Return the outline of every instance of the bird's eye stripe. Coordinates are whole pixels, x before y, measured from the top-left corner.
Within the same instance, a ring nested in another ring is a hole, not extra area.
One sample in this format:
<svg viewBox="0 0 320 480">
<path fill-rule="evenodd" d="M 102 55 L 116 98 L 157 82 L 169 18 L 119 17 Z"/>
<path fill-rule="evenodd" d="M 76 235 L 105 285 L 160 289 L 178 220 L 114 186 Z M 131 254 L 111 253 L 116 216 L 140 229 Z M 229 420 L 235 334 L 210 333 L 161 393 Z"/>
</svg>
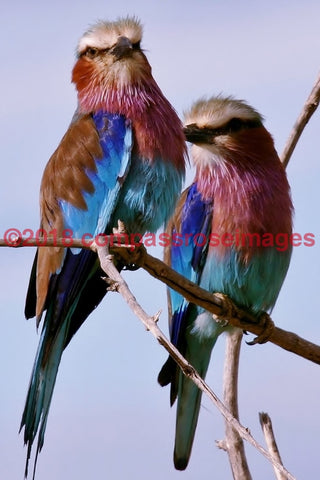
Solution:
<svg viewBox="0 0 320 480">
<path fill-rule="evenodd" d="M 83 56 L 87 56 L 92 58 L 100 54 L 107 53 L 110 49 L 111 48 L 98 49 L 100 48 L 92 47 L 88 47 L 83 51 L 81 52 L 79 56 L 81 57 Z"/>
<path fill-rule="evenodd" d="M 241 119 L 236 117 L 229 120 L 226 124 L 216 128 L 210 127 L 199 127 L 195 124 L 191 124 L 186 126 L 187 128 L 192 129 L 193 133 L 204 133 L 213 136 L 226 135 L 237 132 L 244 129 L 257 128 L 262 126 L 261 120 L 257 119 Z"/>
<path fill-rule="evenodd" d="M 141 42 L 139 41 L 132 44 L 133 49 L 140 49 L 140 46 Z"/>
<path fill-rule="evenodd" d="M 227 123 L 223 129 L 224 129 L 231 132 L 239 131 L 241 129 L 256 128 L 262 126 L 262 123 L 260 119 L 243 119 L 235 117 L 234 117 Z"/>
<path fill-rule="evenodd" d="M 104 54 L 111 50 L 111 48 L 103 48 L 91 47 L 87 47 L 86 49 L 79 53 L 79 58 L 84 56 L 88 56 L 89 58 L 93 58 L 101 54 Z M 141 46 L 141 42 L 140 40 L 132 44 L 132 48 L 135 50 L 140 50 Z"/>
</svg>

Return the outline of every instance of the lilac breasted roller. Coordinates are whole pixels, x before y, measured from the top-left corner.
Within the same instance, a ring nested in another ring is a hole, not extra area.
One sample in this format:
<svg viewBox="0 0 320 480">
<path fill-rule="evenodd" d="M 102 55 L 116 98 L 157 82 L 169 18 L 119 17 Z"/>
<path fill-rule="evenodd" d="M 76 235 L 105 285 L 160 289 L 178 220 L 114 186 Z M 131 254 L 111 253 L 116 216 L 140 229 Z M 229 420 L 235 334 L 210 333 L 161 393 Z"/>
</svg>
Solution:
<svg viewBox="0 0 320 480">
<path fill-rule="evenodd" d="M 78 44 L 76 62 L 71 76 L 77 90 L 78 105 L 70 126 L 48 163 L 43 174 L 40 197 L 41 227 L 48 235 L 54 229 L 58 238 L 62 236 L 64 229 L 70 229 L 75 239 L 87 234 L 94 236 L 100 233 L 111 234 L 119 219 L 124 222 L 127 232 L 141 235 L 147 232 L 155 232 L 172 214 L 181 191 L 185 170 L 186 146 L 181 121 L 153 78 L 150 65 L 141 47 L 142 27 L 138 19 L 127 17 L 114 22 L 98 22 L 83 35 Z M 33 443 L 38 433 L 35 464 L 42 447 L 50 404 L 62 353 L 75 333 L 106 293 L 106 284 L 95 253 L 85 249 L 47 247 L 38 249 L 32 270 L 26 302 L 25 313 L 27 319 L 36 316 L 38 326 L 45 311 L 39 345 L 32 373 L 21 425 L 24 430 L 24 441 L 27 447 L 26 477 Z"/>
<path fill-rule="evenodd" d="M 293 209 L 286 174 L 275 150 L 272 137 L 263 125 L 263 119 L 259 113 L 245 102 L 228 97 L 219 96 L 197 101 L 185 116 L 185 134 L 188 141 L 192 143 L 191 154 L 196 171 L 194 181 L 182 194 L 168 228 L 169 237 L 180 239 L 167 249 L 166 260 L 178 272 L 208 291 L 226 294 L 239 306 L 256 315 L 272 311 L 288 269 L 291 253 L 290 239 Z M 174 291 L 169 291 L 169 321 L 171 340 L 204 379 L 207 371 L 212 350 L 218 337 L 224 329 L 215 321 L 210 313 L 186 300 Z M 162 386 L 171 384 L 171 406 L 177 398 L 176 430 L 174 454 L 175 467 L 181 471 L 187 467 L 191 451 L 200 408 L 201 392 L 191 381 L 183 375 L 170 356 L 157 378 Z M 277 248 L 277 234 L 287 236 L 288 248 Z"/>
</svg>

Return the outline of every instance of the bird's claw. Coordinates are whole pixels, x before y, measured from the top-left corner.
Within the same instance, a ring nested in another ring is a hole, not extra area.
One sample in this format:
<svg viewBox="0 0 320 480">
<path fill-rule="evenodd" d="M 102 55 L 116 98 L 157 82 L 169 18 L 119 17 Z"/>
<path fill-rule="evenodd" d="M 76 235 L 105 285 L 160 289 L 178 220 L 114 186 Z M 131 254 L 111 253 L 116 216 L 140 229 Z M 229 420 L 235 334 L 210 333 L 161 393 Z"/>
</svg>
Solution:
<svg viewBox="0 0 320 480">
<path fill-rule="evenodd" d="M 234 304 L 233 303 L 228 296 L 222 293 L 218 292 L 214 294 L 214 296 L 218 300 L 222 311 L 220 315 L 212 314 L 213 319 L 222 327 L 226 327 L 228 324 L 228 319 L 232 318 L 234 316 L 235 312 Z"/>
<path fill-rule="evenodd" d="M 134 271 L 138 270 L 140 267 L 140 266 L 133 263 L 129 264 L 128 264 L 123 267 L 123 270 Z"/>
<path fill-rule="evenodd" d="M 268 313 L 264 312 L 262 312 L 259 317 L 259 324 L 263 327 L 263 331 L 256 337 L 251 341 L 250 342 L 246 342 L 247 344 L 252 346 L 253 345 L 266 343 L 270 338 L 271 334 L 272 334 L 275 327 L 273 320 L 271 318 Z"/>
</svg>

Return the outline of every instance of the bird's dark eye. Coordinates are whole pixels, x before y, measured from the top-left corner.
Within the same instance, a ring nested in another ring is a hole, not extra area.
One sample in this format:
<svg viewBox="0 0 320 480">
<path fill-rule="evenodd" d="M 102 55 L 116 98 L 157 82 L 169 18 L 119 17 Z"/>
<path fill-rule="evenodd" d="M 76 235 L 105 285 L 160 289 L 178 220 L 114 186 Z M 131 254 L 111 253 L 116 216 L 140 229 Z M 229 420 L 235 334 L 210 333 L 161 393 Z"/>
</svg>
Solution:
<svg viewBox="0 0 320 480">
<path fill-rule="evenodd" d="M 132 48 L 135 50 L 140 50 L 140 44 L 141 42 L 139 41 L 137 42 L 132 44 Z"/>
<path fill-rule="evenodd" d="M 91 47 L 89 47 L 85 50 L 84 55 L 90 58 L 93 58 L 98 54 L 99 50 L 97 48 Z"/>
</svg>

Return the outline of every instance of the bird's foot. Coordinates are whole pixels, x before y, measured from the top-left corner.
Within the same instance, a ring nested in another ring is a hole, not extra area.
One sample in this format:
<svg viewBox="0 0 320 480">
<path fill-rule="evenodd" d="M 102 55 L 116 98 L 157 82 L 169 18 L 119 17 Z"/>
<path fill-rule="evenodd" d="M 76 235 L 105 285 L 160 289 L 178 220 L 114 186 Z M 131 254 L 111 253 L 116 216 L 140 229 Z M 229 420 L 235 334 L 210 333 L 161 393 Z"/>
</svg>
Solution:
<svg viewBox="0 0 320 480">
<path fill-rule="evenodd" d="M 133 271 L 139 269 L 142 264 L 143 266 L 144 260 L 144 258 L 146 254 L 146 250 L 143 244 L 136 245 L 136 246 L 133 250 L 131 247 L 129 251 L 128 249 L 124 252 L 121 253 L 122 261 L 124 265 L 123 269 Z"/>
<path fill-rule="evenodd" d="M 133 263 L 126 265 L 123 267 L 123 270 L 134 271 L 138 270 L 140 267 L 140 266 Z"/>
<path fill-rule="evenodd" d="M 228 296 L 222 293 L 218 292 L 214 293 L 215 300 L 217 298 L 217 302 L 221 308 L 222 311 L 220 315 L 212 314 L 213 319 L 222 327 L 225 327 L 229 324 L 228 319 L 232 318 L 235 314 L 235 307 L 233 303 Z"/>
<path fill-rule="evenodd" d="M 259 324 L 262 326 L 263 330 L 261 333 L 250 342 L 245 342 L 249 345 L 253 345 L 266 343 L 270 338 L 271 334 L 272 334 L 275 327 L 273 320 L 271 318 L 268 313 L 264 312 L 262 312 L 259 317 Z"/>
<path fill-rule="evenodd" d="M 113 228 L 113 234 L 118 236 L 123 234 L 123 242 L 127 242 L 123 246 L 127 247 L 122 253 L 119 258 L 121 263 L 123 263 L 122 269 L 125 270 L 134 271 L 140 268 L 139 260 L 145 253 L 145 248 L 143 248 L 142 237 L 140 234 L 135 235 L 138 237 L 138 242 L 134 234 L 130 234 L 130 244 L 127 243 L 129 237 L 124 223 L 118 218 L 118 224 L 117 228 Z M 134 245 L 131 245 L 132 241 Z"/>
</svg>

